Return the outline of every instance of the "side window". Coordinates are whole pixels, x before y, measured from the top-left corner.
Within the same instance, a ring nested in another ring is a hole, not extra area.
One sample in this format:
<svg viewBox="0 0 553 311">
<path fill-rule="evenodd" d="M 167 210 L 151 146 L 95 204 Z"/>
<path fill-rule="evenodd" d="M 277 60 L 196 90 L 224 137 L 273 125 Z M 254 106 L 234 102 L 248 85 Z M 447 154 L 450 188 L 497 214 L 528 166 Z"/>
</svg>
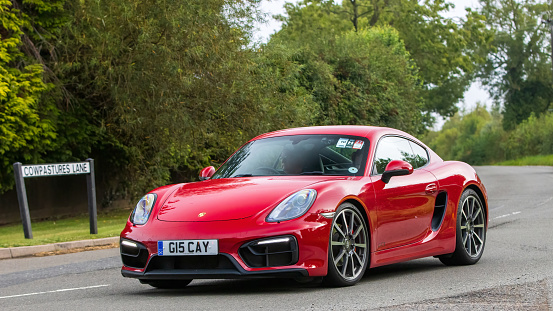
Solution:
<svg viewBox="0 0 553 311">
<path fill-rule="evenodd" d="M 378 144 L 375 156 L 374 164 L 375 174 L 382 174 L 384 171 L 388 163 L 393 160 L 402 160 L 411 163 L 414 157 L 412 149 L 409 141 L 401 137 L 389 136 L 381 139 Z"/>
<path fill-rule="evenodd" d="M 410 144 L 414 154 L 412 161 L 407 161 L 411 163 L 414 169 L 420 168 L 428 163 L 428 156 L 427 152 L 423 147 L 416 143 L 412 142 L 410 142 Z"/>
</svg>

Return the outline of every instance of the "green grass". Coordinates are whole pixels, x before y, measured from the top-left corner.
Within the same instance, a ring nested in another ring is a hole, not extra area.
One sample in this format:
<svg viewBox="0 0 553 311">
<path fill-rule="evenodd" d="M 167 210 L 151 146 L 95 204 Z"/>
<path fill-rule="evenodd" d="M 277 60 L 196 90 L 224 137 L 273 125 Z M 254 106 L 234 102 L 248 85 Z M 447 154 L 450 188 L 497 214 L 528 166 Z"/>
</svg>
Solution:
<svg viewBox="0 0 553 311">
<path fill-rule="evenodd" d="M 498 163 L 495 165 L 512 166 L 553 166 L 553 155 L 539 155 L 535 156 L 530 156 L 521 158 L 514 160 L 510 160 Z"/>
<path fill-rule="evenodd" d="M 22 224 L 12 225 L 0 226 L 0 248 L 48 244 L 53 243 L 71 241 L 119 236 L 125 225 L 128 217 L 131 211 L 118 209 L 105 213 L 98 213 L 98 234 L 94 235 L 90 234 L 89 217 L 87 214 L 76 217 L 63 219 L 31 222 L 33 235 L 33 239 L 25 239 Z"/>
</svg>

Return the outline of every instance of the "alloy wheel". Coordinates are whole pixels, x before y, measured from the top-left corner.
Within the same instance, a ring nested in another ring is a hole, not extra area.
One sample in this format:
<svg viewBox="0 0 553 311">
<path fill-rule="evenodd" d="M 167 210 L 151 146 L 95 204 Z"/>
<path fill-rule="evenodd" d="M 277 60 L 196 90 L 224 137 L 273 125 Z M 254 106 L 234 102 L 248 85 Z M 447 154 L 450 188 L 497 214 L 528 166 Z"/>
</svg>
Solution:
<svg viewBox="0 0 553 311">
<path fill-rule="evenodd" d="M 467 254 L 473 258 L 479 256 L 484 246 L 485 222 L 484 210 L 479 200 L 475 197 L 470 195 L 464 201 L 462 205 L 461 216 L 461 227 L 460 225 L 462 239 L 462 243 Z"/>
<path fill-rule="evenodd" d="M 332 261 L 337 271 L 344 280 L 353 280 L 359 277 L 364 270 L 368 256 L 367 230 L 361 217 L 355 210 L 347 208 L 343 208 L 336 217 L 333 223 L 331 238 L 331 243 Z"/>
</svg>

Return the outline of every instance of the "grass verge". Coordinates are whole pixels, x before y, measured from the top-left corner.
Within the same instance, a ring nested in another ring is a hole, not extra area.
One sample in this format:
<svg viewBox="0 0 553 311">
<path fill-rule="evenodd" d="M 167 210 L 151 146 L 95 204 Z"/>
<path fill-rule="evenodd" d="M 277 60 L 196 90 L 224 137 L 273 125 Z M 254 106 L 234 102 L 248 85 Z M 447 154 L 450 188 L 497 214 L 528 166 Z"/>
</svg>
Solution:
<svg viewBox="0 0 553 311">
<path fill-rule="evenodd" d="M 553 155 L 539 155 L 535 156 L 530 156 L 521 158 L 514 160 L 510 160 L 498 163 L 495 165 L 510 166 L 553 166 Z"/>
<path fill-rule="evenodd" d="M 128 217 L 131 211 L 120 209 L 98 214 L 98 234 L 94 235 L 90 233 L 89 217 L 87 214 L 76 217 L 56 220 L 36 221 L 31 223 L 33 235 L 33 239 L 25 239 L 22 224 L 12 225 L 0 226 L 0 248 L 49 244 L 54 243 L 71 241 L 119 236 L 125 225 Z"/>
</svg>

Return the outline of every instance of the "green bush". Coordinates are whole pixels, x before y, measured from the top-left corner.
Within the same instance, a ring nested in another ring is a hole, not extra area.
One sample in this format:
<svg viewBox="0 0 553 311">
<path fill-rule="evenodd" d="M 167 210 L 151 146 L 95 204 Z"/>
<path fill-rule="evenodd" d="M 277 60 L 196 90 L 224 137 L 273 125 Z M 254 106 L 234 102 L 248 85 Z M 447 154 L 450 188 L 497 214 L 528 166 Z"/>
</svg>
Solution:
<svg viewBox="0 0 553 311">
<path fill-rule="evenodd" d="M 460 160 L 475 165 L 492 164 L 509 160 L 516 160 L 524 157 L 540 155 L 553 155 L 553 113 L 545 113 L 538 117 L 533 114 L 526 120 L 508 132 L 503 129 L 501 115 L 495 111 L 491 113 L 487 111 L 482 107 L 478 107 L 473 111 L 465 115 L 457 114 L 445 123 L 441 131 L 427 133 L 422 139 L 435 151 L 446 160 Z"/>
<path fill-rule="evenodd" d="M 506 152 L 508 159 L 515 159 L 521 157 L 539 155 L 544 155 L 553 154 L 553 113 L 549 112 L 538 117 L 533 114 L 526 120 L 517 126 L 510 134 L 508 138 L 503 145 L 503 148 Z"/>
</svg>

